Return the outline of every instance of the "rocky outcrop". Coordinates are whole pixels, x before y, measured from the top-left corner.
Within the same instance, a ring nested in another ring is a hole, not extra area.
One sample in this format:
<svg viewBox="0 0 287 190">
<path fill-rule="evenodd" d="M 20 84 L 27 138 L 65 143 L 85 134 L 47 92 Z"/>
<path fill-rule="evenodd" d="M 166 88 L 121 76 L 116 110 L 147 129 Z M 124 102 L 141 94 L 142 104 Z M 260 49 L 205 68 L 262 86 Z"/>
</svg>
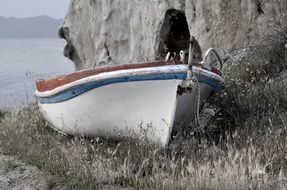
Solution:
<svg viewBox="0 0 287 190">
<path fill-rule="evenodd" d="M 220 50 L 220 54 L 224 54 L 244 45 L 253 43 L 274 30 L 274 24 L 278 26 L 284 24 L 285 12 L 287 8 L 287 1 L 283 0 L 239 0 L 235 1 L 223 0 L 219 1 L 197 0 L 157 0 L 149 1 L 107 0 L 103 1 L 95 0 L 71 0 L 69 10 L 60 31 L 60 36 L 66 39 L 68 43 L 65 49 L 65 56 L 73 60 L 77 70 L 89 68 L 95 65 L 99 62 L 99 56 L 103 50 L 105 42 L 107 45 L 113 62 L 121 64 L 135 62 L 142 62 L 163 59 L 165 53 L 169 51 L 178 53 L 182 49 L 186 49 L 188 46 L 187 42 L 191 35 L 195 36 L 198 40 L 203 50 L 212 46 Z"/>
</svg>

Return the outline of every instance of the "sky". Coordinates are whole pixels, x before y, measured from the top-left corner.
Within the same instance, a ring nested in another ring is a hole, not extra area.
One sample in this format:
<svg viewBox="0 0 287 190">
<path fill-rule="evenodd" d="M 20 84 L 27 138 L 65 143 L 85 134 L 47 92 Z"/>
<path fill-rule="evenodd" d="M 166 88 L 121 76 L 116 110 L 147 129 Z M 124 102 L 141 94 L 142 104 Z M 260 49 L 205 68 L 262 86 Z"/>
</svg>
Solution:
<svg viewBox="0 0 287 190">
<path fill-rule="evenodd" d="M 42 15 L 46 15 L 55 18 L 59 19 L 60 18 L 64 18 L 65 14 L 67 13 L 69 2 L 69 0 L 0 0 L 0 16 L 9 17 L 17 17 L 21 18 L 37 16 Z"/>
</svg>

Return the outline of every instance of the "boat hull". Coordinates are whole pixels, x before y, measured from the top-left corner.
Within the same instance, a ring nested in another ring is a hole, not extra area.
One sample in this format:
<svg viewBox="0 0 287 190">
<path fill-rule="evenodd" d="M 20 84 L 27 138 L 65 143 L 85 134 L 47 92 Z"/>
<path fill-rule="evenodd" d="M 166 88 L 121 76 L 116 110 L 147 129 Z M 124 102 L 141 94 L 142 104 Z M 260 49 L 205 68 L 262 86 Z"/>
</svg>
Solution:
<svg viewBox="0 0 287 190">
<path fill-rule="evenodd" d="M 170 66 L 166 68 L 156 68 L 142 69 L 118 73 L 105 73 L 101 76 L 97 75 L 98 79 L 90 78 L 84 78 L 83 81 L 74 81 L 75 85 L 59 86 L 51 91 L 43 92 L 36 92 L 40 109 L 48 123 L 54 128 L 66 134 L 90 136 L 95 137 L 101 136 L 115 138 L 137 137 L 142 138 L 142 137 L 161 144 L 164 146 L 168 144 L 171 138 L 171 134 L 175 131 L 179 130 L 182 125 L 191 121 L 194 117 L 201 104 L 208 98 L 214 89 L 205 82 L 194 82 L 190 93 L 178 94 L 178 90 L 179 86 L 184 86 L 186 82 L 186 66 Z M 118 74 L 121 76 L 119 79 Z"/>
<path fill-rule="evenodd" d="M 94 89 L 72 99 L 66 101 L 53 104 L 39 104 L 40 107 L 46 119 L 50 123 L 56 128 L 65 133 L 92 136 L 123 137 L 146 135 L 148 139 L 152 139 L 158 141 L 163 144 L 167 144 L 173 123 L 174 116 L 177 103 L 177 86 L 182 84 L 180 80 L 170 80 L 168 81 L 146 81 L 114 84 Z"/>
</svg>

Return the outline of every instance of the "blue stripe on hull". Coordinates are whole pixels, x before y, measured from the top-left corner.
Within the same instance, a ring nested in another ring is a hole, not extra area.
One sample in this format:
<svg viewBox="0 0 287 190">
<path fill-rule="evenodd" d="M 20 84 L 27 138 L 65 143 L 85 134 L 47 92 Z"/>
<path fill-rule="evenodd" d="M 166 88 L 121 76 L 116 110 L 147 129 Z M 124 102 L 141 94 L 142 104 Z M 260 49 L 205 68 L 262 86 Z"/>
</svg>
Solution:
<svg viewBox="0 0 287 190">
<path fill-rule="evenodd" d="M 38 101 L 43 104 L 49 104 L 62 102 L 73 98 L 91 90 L 97 88 L 111 84 L 130 82 L 142 81 L 163 80 L 185 80 L 188 74 L 184 73 L 160 73 L 158 74 L 146 75 L 136 76 L 132 76 L 115 78 L 92 82 L 78 85 L 60 92 L 52 96 L 46 97 L 37 97 Z M 197 79 L 201 82 L 210 85 L 213 90 L 213 91 L 218 92 L 222 90 L 223 88 L 223 84 L 220 84 L 220 82 L 214 79 L 201 75 L 197 75 Z"/>
</svg>

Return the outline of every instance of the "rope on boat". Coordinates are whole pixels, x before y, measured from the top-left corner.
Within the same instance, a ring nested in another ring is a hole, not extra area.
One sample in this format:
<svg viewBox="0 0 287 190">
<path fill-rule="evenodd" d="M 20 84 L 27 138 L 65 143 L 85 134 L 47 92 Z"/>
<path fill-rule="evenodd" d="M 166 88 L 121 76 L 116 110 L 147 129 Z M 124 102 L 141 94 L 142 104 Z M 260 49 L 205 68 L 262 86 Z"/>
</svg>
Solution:
<svg viewBox="0 0 287 190">
<path fill-rule="evenodd" d="M 187 78 L 187 86 L 191 86 L 192 82 L 192 67 L 194 63 L 193 62 L 193 57 L 195 46 L 194 47 L 195 41 L 195 37 L 192 36 L 189 47 L 188 65 Z"/>
<path fill-rule="evenodd" d="M 197 96 L 198 94 L 197 99 L 197 106 L 196 117 L 198 126 L 200 126 L 200 122 L 201 124 L 199 116 L 200 114 L 200 109 L 199 111 L 200 105 L 200 85 L 198 80 L 196 78 L 197 90 Z"/>
</svg>

